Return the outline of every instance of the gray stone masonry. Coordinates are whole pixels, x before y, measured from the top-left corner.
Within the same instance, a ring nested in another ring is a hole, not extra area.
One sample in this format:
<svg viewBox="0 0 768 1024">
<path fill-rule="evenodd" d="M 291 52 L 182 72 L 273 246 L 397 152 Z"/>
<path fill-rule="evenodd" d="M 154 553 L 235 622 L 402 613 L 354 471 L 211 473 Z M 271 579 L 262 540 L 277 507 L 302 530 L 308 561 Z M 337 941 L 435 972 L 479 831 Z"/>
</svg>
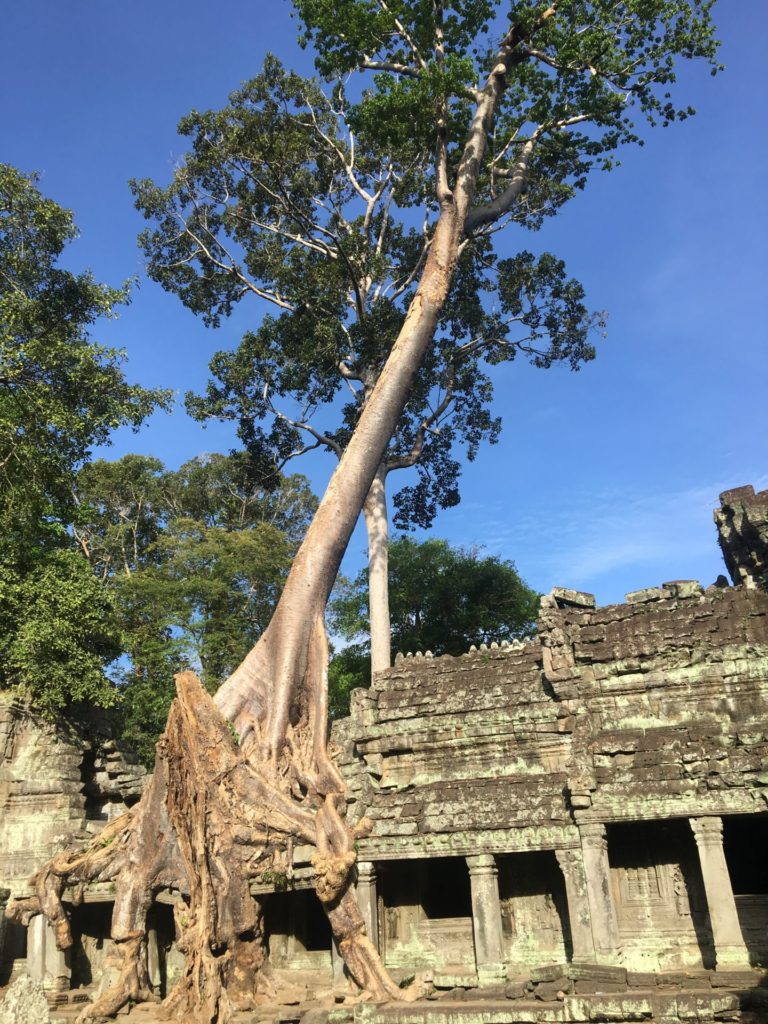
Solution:
<svg viewBox="0 0 768 1024">
<path fill-rule="evenodd" d="M 714 516 L 721 548 L 726 565 L 735 585 L 742 584 L 748 587 L 768 588 L 768 489 L 756 493 L 751 485 L 723 492 L 720 496 L 721 507 L 715 511 Z"/>
<path fill-rule="evenodd" d="M 596 961 L 595 946 L 592 931 L 592 917 L 589 904 L 588 889 L 583 855 L 581 850 L 573 849 L 555 850 L 558 863 L 563 874 L 566 890 L 570 928 L 573 946 L 573 961 L 583 963 L 591 963 Z"/>
<path fill-rule="evenodd" d="M 718 969 L 743 969 L 749 967 L 749 956 L 743 939 L 723 847 L 722 832 L 722 820 L 718 817 L 691 818 L 691 825 L 699 852 L 703 880 L 705 888 Z"/>
<path fill-rule="evenodd" d="M 378 948 L 379 940 L 378 905 L 376 875 L 375 865 L 370 862 L 358 861 L 357 868 L 356 891 L 367 934 L 374 946 Z"/>
<path fill-rule="evenodd" d="M 498 871 L 495 859 L 491 854 L 478 854 L 466 858 L 470 879 L 475 960 L 480 985 L 494 984 L 506 976 L 504 964 L 498 879 Z"/>
<path fill-rule="evenodd" d="M 610 870 L 605 826 L 601 823 L 589 822 L 581 825 L 580 829 L 587 902 L 589 907 L 594 949 L 597 961 L 601 963 L 610 963 L 615 962 L 620 952 L 620 944 L 617 918 L 611 889 Z"/>
</svg>

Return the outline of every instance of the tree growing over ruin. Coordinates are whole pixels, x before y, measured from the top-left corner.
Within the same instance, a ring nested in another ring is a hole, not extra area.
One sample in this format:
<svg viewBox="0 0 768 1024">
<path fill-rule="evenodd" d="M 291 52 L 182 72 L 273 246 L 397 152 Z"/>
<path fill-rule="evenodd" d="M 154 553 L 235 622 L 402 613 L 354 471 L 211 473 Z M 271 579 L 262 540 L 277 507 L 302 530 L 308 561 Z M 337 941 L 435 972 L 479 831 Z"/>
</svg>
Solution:
<svg viewBox="0 0 768 1024">
<path fill-rule="evenodd" d="M 72 939 L 60 898 L 66 885 L 113 878 L 117 887 L 112 932 L 116 947 L 112 985 L 83 1016 L 114 1013 L 124 1002 L 149 995 L 145 951 L 146 915 L 154 892 L 165 885 L 179 890 L 184 909 L 176 919 L 187 964 L 167 1004 L 174 1013 L 203 1022 L 225 1020 L 233 1007 L 253 1001 L 265 973 L 259 914 L 248 888 L 250 879 L 289 867 L 295 841 L 314 847 L 315 886 L 353 979 L 370 997 L 400 997 L 367 936 L 352 888 L 355 836 L 365 832 L 365 820 L 352 827 L 345 821 L 345 786 L 327 747 L 327 648 L 322 615 L 345 548 L 424 361 L 431 353 L 456 280 L 471 253 L 490 253 L 496 230 L 562 204 L 596 169 L 610 167 L 617 147 L 639 140 L 639 121 L 667 122 L 687 115 L 670 98 L 678 58 L 715 58 L 708 0 L 525 0 L 502 6 L 487 0 L 456 4 L 386 0 L 296 0 L 306 39 L 315 46 L 321 83 L 306 83 L 269 62 L 260 89 L 246 98 L 255 140 L 266 139 L 281 153 L 283 174 L 267 180 L 269 190 L 297 198 L 294 211 L 272 226 L 297 237 L 302 249 L 328 244 L 328 232 L 343 235 L 346 203 L 327 208 L 320 239 L 309 229 L 337 160 L 348 170 L 350 196 L 398 178 L 397 207 L 421 211 L 424 250 L 404 293 L 405 316 L 375 318 L 375 331 L 389 336 L 389 355 L 359 416 L 299 551 L 268 630 L 211 701 L 195 678 L 183 675 L 157 754 L 155 774 L 141 802 L 85 851 L 61 854 L 37 878 L 38 897 L 12 910 L 20 918 L 42 909 L 54 923 L 62 946 Z M 179 290 L 195 305 L 204 286 L 219 295 L 213 316 L 225 315 L 243 289 L 280 301 L 285 276 L 269 256 L 273 229 L 265 228 L 264 249 L 250 254 L 247 265 L 218 251 L 218 211 L 190 190 L 196 240 L 166 205 L 163 190 L 148 189 L 143 200 L 147 214 L 156 220 L 156 257 L 183 278 Z M 318 91 L 312 108 L 331 144 L 328 150 L 301 144 L 308 115 L 304 95 Z M 328 288 L 306 294 L 305 305 L 345 302 L 329 260 Z M 195 133 L 188 164 L 221 138 L 212 117 L 208 132 Z M 265 197 L 230 214 L 268 223 L 269 201 Z M 202 279 L 192 266 L 205 248 L 215 257 Z M 255 174 L 268 173 L 271 155 L 263 150 Z M 338 260 L 366 259 L 341 245 Z M 322 334 L 306 333 L 306 344 L 325 346 Z M 356 71 L 368 76 L 360 90 L 349 81 Z M 369 227 L 381 230 L 384 212 Z M 209 192 L 220 184 L 213 170 Z"/>
</svg>

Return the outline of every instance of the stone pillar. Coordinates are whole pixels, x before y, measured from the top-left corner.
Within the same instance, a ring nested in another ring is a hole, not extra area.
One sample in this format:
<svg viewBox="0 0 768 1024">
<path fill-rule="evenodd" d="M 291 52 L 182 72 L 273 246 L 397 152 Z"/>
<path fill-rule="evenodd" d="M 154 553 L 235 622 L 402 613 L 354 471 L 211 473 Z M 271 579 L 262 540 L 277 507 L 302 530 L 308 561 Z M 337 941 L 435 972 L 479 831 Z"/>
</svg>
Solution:
<svg viewBox="0 0 768 1024">
<path fill-rule="evenodd" d="M 335 937 L 332 937 L 331 954 L 332 984 L 333 990 L 335 994 L 345 994 L 348 988 L 347 979 L 347 971 L 345 962 L 341 954 Z"/>
<path fill-rule="evenodd" d="M 4 943 L 4 939 L 6 928 L 5 910 L 10 897 L 10 889 L 0 887 L 0 966 L 3 961 Z"/>
<path fill-rule="evenodd" d="M 157 929 L 154 924 L 149 924 L 147 931 L 147 966 L 149 979 L 155 993 L 159 993 L 161 989 L 162 981 L 161 965 Z"/>
<path fill-rule="evenodd" d="M 587 888 L 582 851 L 578 849 L 564 849 L 554 851 L 564 878 L 572 943 L 572 960 L 578 963 L 592 963 L 596 960 L 589 903 L 587 893 Z"/>
<path fill-rule="evenodd" d="M 597 963 L 615 963 L 620 951 L 618 923 L 611 888 L 606 829 L 603 823 L 585 823 L 579 825 L 587 899 L 589 907 L 595 956 Z"/>
<path fill-rule="evenodd" d="M 66 953 L 56 947 L 54 930 L 43 915 L 37 915 L 30 919 L 27 934 L 27 952 L 26 969 L 29 976 L 40 983 L 46 991 L 57 992 L 67 991 L 70 985 L 71 973 Z"/>
<path fill-rule="evenodd" d="M 718 817 L 691 818 L 690 822 L 697 845 L 715 949 L 717 969 L 732 968 L 743 969 L 749 966 L 749 957 L 739 923 L 731 882 L 723 849 L 722 834 L 722 819 Z"/>
<path fill-rule="evenodd" d="M 501 913 L 498 882 L 498 871 L 494 855 L 485 853 L 466 857 L 470 877 L 475 957 L 479 985 L 496 983 L 507 975 L 504 963 Z"/>
<path fill-rule="evenodd" d="M 362 861 L 357 863 L 357 871 L 356 892 L 359 905 L 365 924 L 366 932 L 375 948 L 379 949 L 378 909 L 376 870 L 374 863 Z"/>
</svg>

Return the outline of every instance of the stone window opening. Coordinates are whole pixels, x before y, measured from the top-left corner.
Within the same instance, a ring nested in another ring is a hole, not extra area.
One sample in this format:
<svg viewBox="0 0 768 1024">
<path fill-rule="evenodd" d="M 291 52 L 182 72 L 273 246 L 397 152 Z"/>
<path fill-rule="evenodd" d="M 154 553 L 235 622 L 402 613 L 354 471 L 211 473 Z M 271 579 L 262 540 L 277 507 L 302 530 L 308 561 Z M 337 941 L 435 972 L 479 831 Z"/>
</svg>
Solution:
<svg viewBox="0 0 768 1024">
<path fill-rule="evenodd" d="M 656 969 L 667 971 L 685 967 L 710 968 L 715 966 L 715 952 L 697 850 L 686 819 L 609 823 L 607 831 L 612 894 L 615 904 L 624 964 L 637 970 Z"/>
<path fill-rule="evenodd" d="M 472 912 L 469 875 L 465 859 L 460 857 L 443 857 L 427 860 L 421 883 L 421 904 L 425 917 L 430 920 L 437 920 L 449 918 L 471 918 Z"/>
<path fill-rule="evenodd" d="M 500 906 L 505 961 L 522 966 L 538 966 L 549 963 L 561 963 L 572 959 L 573 951 L 564 878 L 553 851 L 528 851 L 497 856 Z"/>
<path fill-rule="evenodd" d="M 467 973 L 474 970 L 471 888 L 466 860 L 461 857 L 436 857 L 432 858 L 379 862 L 377 872 L 380 879 L 380 932 L 385 962 L 389 968 L 407 973 L 423 969 L 447 970 Z"/>
</svg>

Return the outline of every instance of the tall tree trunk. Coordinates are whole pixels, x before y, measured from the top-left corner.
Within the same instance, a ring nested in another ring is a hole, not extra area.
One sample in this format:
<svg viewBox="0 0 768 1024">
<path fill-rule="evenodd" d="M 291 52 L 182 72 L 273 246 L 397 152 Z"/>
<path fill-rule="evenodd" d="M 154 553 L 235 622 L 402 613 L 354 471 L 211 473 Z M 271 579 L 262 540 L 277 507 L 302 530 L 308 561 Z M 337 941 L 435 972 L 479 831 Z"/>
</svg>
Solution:
<svg viewBox="0 0 768 1024">
<path fill-rule="evenodd" d="M 385 670 L 391 666 L 391 642 L 388 573 L 388 555 L 389 539 L 386 488 L 387 471 L 385 466 L 380 465 L 364 503 L 363 510 L 367 533 L 368 557 L 369 613 L 371 644 L 371 671 L 375 673 Z"/>
<path fill-rule="evenodd" d="M 395 345 L 300 548 L 273 617 L 261 639 L 212 700 L 189 672 L 177 678 L 177 697 L 158 747 L 154 777 L 140 803 L 83 850 L 58 856 L 36 875 L 37 897 L 11 905 L 11 916 L 24 923 L 41 911 L 55 923 L 61 949 L 73 942 L 61 897 L 68 886 L 115 880 L 116 890 L 112 929 L 115 945 L 108 989 L 78 1018 L 83 1021 L 114 1014 L 127 1002 L 147 998 L 146 914 L 157 889 L 170 886 L 179 891 L 182 904 L 176 920 L 186 968 L 166 1003 L 175 1017 L 193 1024 L 225 1024 L 234 1010 L 252 1005 L 260 996 L 263 941 L 258 912 L 247 892 L 250 880 L 290 870 L 294 838 L 314 846 L 315 888 L 354 981 L 370 996 L 381 1000 L 405 995 L 388 975 L 366 933 L 353 888 L 356 838 L 367 833 L 365 820 L 352 830 L 345 821 L 346 787 L 328 752 L 326 603 L 343 555 L 426 348 L 430 344 L 449 286 L 458 245 L 457 217 L 449 205 L 438 222 L 424 274 Z"/>
<path fill-rule="evenodd" d="M 353 830 L 344 821 L 347 790 L 327 750 L 327 645 L 323 612 L 343 555 L 427 348 L 433 339 L 452 279 L 464 224 L 496 104 L 512 55 L 505 47 L 479 100 L 452 194 L 440 188 L 441 211 L 418 286 L 394 346 L 301 545 L 272 620 L 259 642 L 211 700 L 191 674 L 180 675 L 166 731 L 158 744 L 155 774 L 141 802 L 82 851 L 60 855 L 36 875 L 37 897 L 14 904 L 9 913 L 19 921 L 43 911 L 54 923 L 62 949 L 72 942 L 61 898 L 67 885 L 116 880 L 112 933 L 116 941 L 114 984 L 81 1015 L 83 1020 L 114 1013 L 128 1001 L 146 997 L 146 912 L 158 888 L 177 888 L 183 908 L 177 918 L 186 959 L 184 974 L 167 1001 L 175 1016 L 192 1024 L 224 1024 L 234 1008 L 254 1004 L 264 947 L 258 913 L 249 894 L 249 880 L 291 867 L 293 839 L 314 845 L 315 887 L 353 978 L 373 998 L 403 997 L 383 967 L 367 936 L 353 890 L 355 839 L 365 834 L 365 820 Z M 239 736 L 235 744 L 227 722 Z"/>
<path fill-rule="evenodd" d="M 422 277 L 406 316 L 401 331 L 322 499 L 295 560 L 273 617 L 262 638 L 215 695 L 216 704 L 242 737 L 256 733 L 263 761 L 275 764 L 284 745 L 292 705 L 305 671 L 310 636 L 318 614 L 323 612 L 344 553 L 391 436 L 408 399 L 412 383 L 427 348 L 432 341 L 453 274 L 463 218 L 452 203 L 446 203 L 438 221 Z"/>
</svg>

